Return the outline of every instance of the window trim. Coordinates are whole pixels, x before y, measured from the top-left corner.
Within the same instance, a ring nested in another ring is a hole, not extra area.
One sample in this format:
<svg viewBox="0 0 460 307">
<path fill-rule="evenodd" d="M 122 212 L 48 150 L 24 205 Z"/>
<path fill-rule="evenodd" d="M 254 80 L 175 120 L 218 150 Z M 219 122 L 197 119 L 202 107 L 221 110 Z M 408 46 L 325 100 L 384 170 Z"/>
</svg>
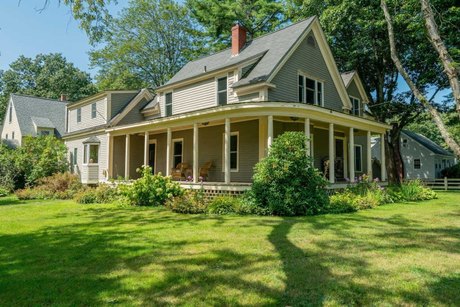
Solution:
<svg viewBox="0 0 460 307">
<path fill-rule="evenodd" d="M 236 169 L 229 168 L 231 173 L 233 172 L 235 173 L 239 172 L 240 144 L 240 140 L 239 131 L 234 131 L 230 133 L 230 137 L 236 135 L 237 137 L 237 152 L 236 150 L 237 158 L 237 165 Z M 222 136 L 222 171 L 224 174 L 225 170 L 225 133 L 223 133 Z M 231 158 L 231 152 L 232 154 L 231 148 L 231 144 L 229 144 L 230 148 L 230 160 Z"/>
<path fill-rule="evenodd" d="M 362 173 L 363 171 L 363 146 L 358 144 L 354 144 L 355 150 L 354 154 L 355 162 L 354 164 L 355 172 Z M 359 168 L 358 170 L 358 163 L 356 163 L 356 148 L 359 148 L 360 153 Z"/>
<path fill-rule="evenodd" d="M 83 161 L 82 165 L 87 165 L 85 166 L 94 165 L 99 165 L 99 161 L 101 145 L 100 143 L 85 143 L 83 147 Z M 94 163 L 95 162 L 91 163 L 89 162 L 90 158 L 90 146 L 94 145 L 99 147 L 98 148 L 97 152 L 98 158 L 98 162 Z M 88 161 L 85 161 L 86 160 Z"/>
<path fill-rule="evenodd" d="M 358 116 L 362 116 L 362 100 L 357 97 L 350 95 L 349 94 L 349 98 L 352 106 L 351 111 L 352 115 Z M 354 107 L 353 100 L 359 101 L 358 102 L 358 114 L 354 114 Z"/>
<path fill-rule="evenodd" d="M 182 143 L 181 158 L 181 163 L 184 163 L 184 138 L 176 138 L 171 140 L 172 147 L 171 154 L 171 159 L 174 165 L 171 166 L 174 168 L 178 165 L 174 163 L 174 156 L 175 158 L 174 150 L 175 146 L 174 145 L 175 143 L 180 142 Z"/>
<path fill-rule="evenodd" d="M 306 93 L 307 89 L 306 78 L 307 78 L 315 82 L 314 93 L 314 101 L 313 105 L 324 107 L 324 99 L 325 85 L 325 81 L 321 79 L 312 76 L 308 74 L 298 70 L 296 82 L 297 90 L 297 100 L 299 103 L 303 103 L 307 104 L 306 99 Z M 303 77 L 303 99 L 304 100 L 300 101 L 299 92 L 299 77 Z M 318 98 L 318 83 L 321 83 L 321 89 L 322 87 L 321 96 L 321 100 L 319 103 Z"/>
<path fill-rule="evenodd" d="M 91 118 L 94 119 L 97 117 L 97 107 L 96 102 L 95 102 L 91 104 Z"/>
<path fill-rule="evenodd" d="M 164 95 L 165 99 L 164 106 L 165 104 L 165 115 L 166 117 L 174 115 L 173 114 L 173 93 L 171 90 L 170 92 L 166 92 Z M 167 101 L 167 97 L 170 93 L 171 97 L 171 102 L 168 104 Z M 171 107 L 171 114 L 168 115 L 168 106 L 169 104 Z"/>
<path fill-rule="evenodd" d="M 76 115 L 76 119 L 77 123 L 81 123 L 81 114 L 82 116 L 81 112 L 82 114 L 81 110 L 81 106 L 80 108 L 77 108 L 76 113 L 77 113 Z"/>
<path fill-rule="evenodd" d="M 215 77 L 215 81 L 216 99 L 216 105 L 218 106 L 222 106 L 227 105 L 229 100 L 228 93 L 228 74 L 224 74 L 226 75 L 220 75 Z M 219 101 L 219 93 L 224 91 L 219 91 L 218 87 L 219 79 L 223 79 L 224 77 L 226 80 L 226 90 L 225 88 L 226 94 L 226 100 L 225 104 L 220 104 Z"/>
<path fill-rule="evenodd" d="M 416 170 L 420 170 L 422 166 L 421 159 L 419 158 L 414 158 L 413 163 L 413 169 Z M 418 163 L 419 167 L 417 169 L 416 165 L 416 161 L 418 161 Z"/>
</svg>

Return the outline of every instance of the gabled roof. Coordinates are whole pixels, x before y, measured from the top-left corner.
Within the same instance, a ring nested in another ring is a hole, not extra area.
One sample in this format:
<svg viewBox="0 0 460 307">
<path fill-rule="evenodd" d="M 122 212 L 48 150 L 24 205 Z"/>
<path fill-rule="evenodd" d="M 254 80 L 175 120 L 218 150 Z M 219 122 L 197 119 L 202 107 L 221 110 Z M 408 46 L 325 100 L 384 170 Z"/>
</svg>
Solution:
<svg viewBox="0 0 460 307">
<path fill-rule="evenodd" d="M 18 94 L 11 94 L 11 99 L 13 103 L 16 113 L 22 135 L 35 135 L 36 130 L 33 123 L 40 123 L 36 126 L 47 128 L 56 128 L 58 136 L 62 136 L 65 132 L 65 109 L 66 103 L 61 101 Z M 52 127 L 45 127 L 47 126 L 54 126 Z"/>
<path fill-rule="evenodd" d="M 360 94 L 363 98 L 363 103 L 368 103 L 369 101 L 365 90 L 362 82 L 357 72 L 353 70 L 354 71 L 345 72 L 341 74 L 341 77 L 343 81 L 346 88 L 348 89 L 352 81 L 355 81 L 355 84 Z"/>
<path fill-rule="evenodd" d="M 411 131 L 405 130 L 402 131 L 402 132 L 432 152 L 436 154 L 450 156 L 454 155 L 452 153 L 446 150 L 439 145 L 434 142 L 426 137 L 420 134 Z"/>
<path fill-rule="evenodd" d="M 356 73 L 356 71 L 351 71 L 347 72 L 341 73 L 341 76 L 343 81 L 345 85 L 345 87 L 348 87 L 351 82 L 353 78 Z"/>
<path fill-rule="evenodd" d="M 252 61 L 258 61 L 258 63 L 250 72 L 246 77 L 233 84 L 233 87 L 237 87 L 266 81 L 277 66 L 283 59 L 312 23 L 315 18 L 314 16 L 277 31 L 259 37 L 247 43 L 237 56 L 232 56 L 231 48 L 217 53 L 188 63 L 163 86 L 159 87 L 160 88 L 167 86 L 229 67 Z"/>
<path fill-rule="evenodd" d="M 83 144 L 93 143 L 94 144 L 99 144 L 100 142 L 99 138 L 96 137 L 96 136 L 92 136 L 87 139 L 83 141 Z"/>
</svg>

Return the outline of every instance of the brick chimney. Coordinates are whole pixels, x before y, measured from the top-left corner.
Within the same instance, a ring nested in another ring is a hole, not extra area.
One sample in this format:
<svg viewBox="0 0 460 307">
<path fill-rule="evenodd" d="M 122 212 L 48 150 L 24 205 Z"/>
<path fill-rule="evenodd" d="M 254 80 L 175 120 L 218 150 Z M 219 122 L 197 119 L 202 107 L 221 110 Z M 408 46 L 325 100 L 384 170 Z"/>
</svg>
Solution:
<svg viewBox="0 0 460 307">
<path fill-rule="evenodd" d="M 236 24 L 232 29 L 232 56 L 234 56 L 238 55 L 246 43 L 247 31 L 244 27 L 238 24 Z"/>
<path fill-rule="evenodd" d="M 65 102 L 63 101 L 67 101 L 67 96 L 65 94 L 61 94 L 60 101 Z"/>
</svg>

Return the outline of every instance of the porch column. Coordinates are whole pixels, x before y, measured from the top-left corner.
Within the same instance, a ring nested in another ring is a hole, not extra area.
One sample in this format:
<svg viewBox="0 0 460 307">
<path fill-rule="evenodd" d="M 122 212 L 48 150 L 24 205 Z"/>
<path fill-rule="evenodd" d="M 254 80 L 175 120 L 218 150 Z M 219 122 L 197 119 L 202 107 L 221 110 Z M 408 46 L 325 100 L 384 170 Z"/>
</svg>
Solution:
<svg viewBox="0 0 460 307">
<path fill-rule="evenodd" d="M 230 183 L 230 177 L 231 173 L 230 166 L 230 138 L 231 134 L 230 119 L 226 117 L 225 122 L 225 126 L 224 147 L 224 165 L 225 179 L 225 183 L 228 184 Z"/>
<path fill-rule="evenodd" d="M 268 119 L 267 128 L 267 146 L 268 150 L 269 150 L 272 144 L 273 140 L 273 117 L 274 116 L 270 115 L 266 118 Z"/>
<path fill-rule="evenodd" d="M 350 182 L 355 182 L 355 153 L 354 146 L 355 148 L 354 135 L 354 128 L 349 128 L 349 170 Z"/>
<path fill-rule="evenodd" d="M 129 179 L 130 169 L 130 135 L 128 134 L 126 135 L 125 148 L 125 178 L 126 180 Z"/>
<path fill-rule="evenodd" d="M 144 166 L 148 166 L 149 164 L 149 133 L 147 130 L 144 135 Z"/>
<path fill-rule="evenodd" d="M 335 149 L 334 128 L 334 124 L 330 123 L 329 126 L 329 182 L 334 184 L 335 180 Z"/>
<path fill-rule="evenodd" d="M 197 183 L 199 179 L 199 167 L 198 163 L 199 163 L 198 155 L 199 151 L 198 144 L 199 144 L 198 139 L 199 135 L 198 124 L 194 122 L 193 129 L 193 183 Z"/>
<path fill-rule="evenodd" d="M 259 118 L 259 161 L 260 161 L 266 156 L 267 150 L 266 152 L 267 142 L 267 130 L 268 132 L 267 123 L 267 118 L 264 116 Z"/>
<path fill-rule="evenodd" d="M 112 167 L 113 161 L 112 159 L 113 155 L 113 136 L 110 134 L 112 133 L 107 133 L 107 143 L 108 141 L 107 148 L 107 179 L 112 178 L 113 178 L 113 165 Z"/>
<path fill-rule="evenodd" d="M 172 137 L 171 128 L 167 128 L 167 136 L 166 155 L 166 176 L 170 176 L 171 168 L 171 142 Z"/>
<path fill-rule="evenodd" d="M 310 156 L 311 154 L 311 149 L 310 151 L 311 145 L 311 139 L 310 124 L 310 120 L 309 118 L 305 118 L 304 128 L 306 137 L 307 137 L 306 146 L 306 152 L 307 156 Z"/>
<path fill-rule="evenodd" d="M 381 152 L 381 181 L 386 181 L 386 169 L 385 150 L 385 138 L 383 132 L 380 137 L 381 137 L 381 144 L 380 148 Z"/>
<path fill-rule="evenodd" d="M 371 136 L 371 131 L 367 131 L 367 175 L 369 176 L 369 180 L 373 181 L 372 163 Z"/>
</svg>

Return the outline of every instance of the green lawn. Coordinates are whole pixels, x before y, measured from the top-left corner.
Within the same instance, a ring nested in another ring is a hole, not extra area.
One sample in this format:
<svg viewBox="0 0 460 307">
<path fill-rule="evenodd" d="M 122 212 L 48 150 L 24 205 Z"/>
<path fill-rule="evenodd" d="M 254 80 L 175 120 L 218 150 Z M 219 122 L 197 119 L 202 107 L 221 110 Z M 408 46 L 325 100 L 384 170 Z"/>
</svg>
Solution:
<svg viewBox="0 0 460 307">
<path fill-rule="evenodd" d="M 311 305 L 454 305 L 460 303 L 460 193 L 441 193 L 438 200 L 420 203 L 386 205 L 376 209 L 350 214 L 295 218 L 180 215 L 158 208 L 118 207 L 114 205 L 78 205 L 70 201 L 20 202 L 12 198 L 0 198 L 0 305 L 105 305 L 110 304 L 133 305 Z"/>
</svg>

